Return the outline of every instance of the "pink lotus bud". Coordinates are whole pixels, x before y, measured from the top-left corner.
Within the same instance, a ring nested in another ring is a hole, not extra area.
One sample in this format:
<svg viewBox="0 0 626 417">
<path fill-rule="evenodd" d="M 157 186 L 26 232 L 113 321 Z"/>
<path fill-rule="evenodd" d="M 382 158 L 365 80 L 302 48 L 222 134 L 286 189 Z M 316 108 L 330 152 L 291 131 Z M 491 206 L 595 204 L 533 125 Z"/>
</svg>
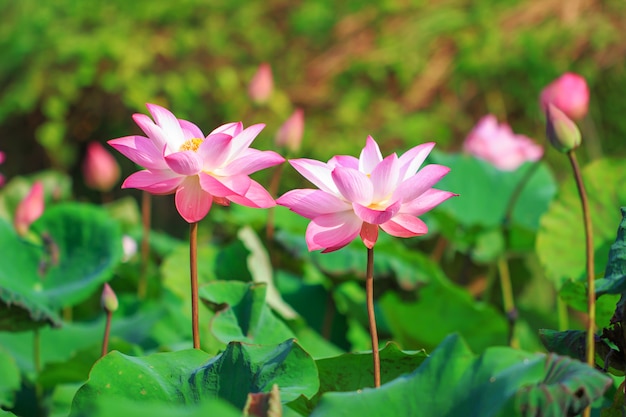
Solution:
<svg viewBox="0 0 626 417">
<path fill-rule="evenodd" d="M 41 216 L 44 210 L 44 199 L 43 186 L 41 182 L 35 182 L 26 197 L 18 204 L 14 218 L 14 226 L 17 232 L 21 236 L 26 235 L 31 224 Z"/>
<path fill-rule="evenodd" d="M 543 111 L 546 112 L 549 104 L 553 105 L 562 111 L 569 118 L 573 120 L 577 120 L 585 116 L 588 110 L 589 96 L 589 91 L 588 86 L 584 78 L 579 75 L 567 72 L 544 88 L 540 96 L 540 100 Z"/>
<path fill-rule="evenodd" d="M 114 157 L 98 142 L 92 142 L 88 144 L 86 156 L 83 162 L 82 169 L 86 185 L 93 189 L 103 192 L 110 191 L 118 181 L 120 176 L 120 168 Z"/>
<path fill-rule="evenodd" d="M 555 106 L 549 103 L 546 115 L 547 119 L 546 132 L 548 138 L 550 142 L 555 148 L 561 152 L 566 153 L 578 147 L 581 142 L 581 134 L 576 124 L 563 112 Z"/>
<path fill-rule="evenodd" d="M 271 67 L 268 63 L 262 63 L 253 77 L 248 87 L 248 94 L 253 101 L 259 104 L 267 102 L 273 91 L 273 79 Z"/>
<path fill-rule="evenodd" d="M 516 169 L 526 161 L 538 161 L 543 155 L 543 147 L 535 143 L 529 138 L 523 135 L 515 134 L 506 122 L 499 125 L 495 115 L 487 115 L 482 118 L 468 135 L 463 145 L 465 150 L 472 155 L 480 159 L 486 160 L 497 168 L 503 171 L 512 171 Z"/>
<path fill-rule="evenodd" d="M 275 143 L 277 147 L 285 147 L 293 153 L 297 152 L 300 148 L 304 130 L 304 114 L 303 110 L 298 108 L 292 114 L 283 124 L 278 131 L 275 138 Z"/>
<path fill-rule="evenodd" d="M 116 311 L 119 307 L 119 303 L 117 297 L 115 293 L 108 283 L 105 283 L 104 286 L 101 297 L 101 304 L 103 309 L 108 313 L 112 313 Z"/>
</svg>

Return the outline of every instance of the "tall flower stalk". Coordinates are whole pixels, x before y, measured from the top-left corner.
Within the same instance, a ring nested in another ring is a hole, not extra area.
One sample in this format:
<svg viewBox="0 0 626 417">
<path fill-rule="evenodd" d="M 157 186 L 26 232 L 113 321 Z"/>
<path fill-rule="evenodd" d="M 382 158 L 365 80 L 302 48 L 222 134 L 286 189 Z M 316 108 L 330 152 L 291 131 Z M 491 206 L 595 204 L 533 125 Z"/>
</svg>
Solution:
<svg viewBox="0 0 626 417">
<path fill-rule="evenodd" d="M 224 124 L 205 136 L 198 126 L 188 121 L 176 118 L 168 109 L 152 104 L 146 104 L 153 119 L 143 114 L 132 115 L 134 120 L 147 136 L 129 136 L 111 140 L 107 143 L 145 169 L 130 175 L 122 184 L 122 188 L 137 188 L 153 194 L 175 194 L 175 205 L 181 217 L 190 224 L 190 270 L 192 309 L 192 332 L 194 348 L 200 349 L 197 279 L 197 223 L 207 215 L 213 203 L 228 205 L 232 202 L 254 208 L 268 208 L 275 205 L 274 200 L 261 185 L 248 176 L 254 172 L 283 162 L 284 158 L 273 151 L 260 151 L 249 147 L 264 127 L 263 123 L 244 128 L 241 122 Z"/>
<path fill-rule="evenodd" d="M 457 194 L 431 188 L 450 171 L 448 167 L 433 164 L 420 168 L 435 144 L 429 143 L 416 146 L 399 157 L 395 153 L 383 158 L 378 145 L 370 135 L 359 157 L 341 155 L 335 156 L 326 163 L 308 159 L 297 159 L 288 161 L 298 172 L 315 185 L 319 189 L 298 189 L 289 191 L 278 199 L 277 203 L 311 220 L 306 230 L 306 241 L 309 251 L 320 250 L 324 253 L 339 250 L 359 236 L 368 250 L 368 258 L 366 272 L 366 292 L 374 368 L 374 386 L 380 386 L 380 365 L 373 295 L 374 282 L 373 271 L 374 254 L 373 249 L 378 237 L 379 228 L 393 236 L 406 238 L 425 234 L 428 230 L 426 224 L 417 217 Z"/>
</svg>

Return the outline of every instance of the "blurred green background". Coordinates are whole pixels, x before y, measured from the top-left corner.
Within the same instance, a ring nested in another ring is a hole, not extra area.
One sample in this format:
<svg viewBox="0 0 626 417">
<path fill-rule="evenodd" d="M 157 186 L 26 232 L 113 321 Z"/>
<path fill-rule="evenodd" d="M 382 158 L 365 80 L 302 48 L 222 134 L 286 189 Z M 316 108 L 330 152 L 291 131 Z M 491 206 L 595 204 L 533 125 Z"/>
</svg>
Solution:
<svg viewBox="0 0 626 417">
<path fill-rule="evenodd" d="M 384 154 L 403 151 L 419 143 L 435 140 L 441 150 L 457 151 L 475 122 L 489 112 L 510 123 L 515 131 L 544 142 L 543 119 L 537 102 L 540 90 L 565 71 L 577 72 L 587 78 L 591 91 L 590 115 L 581 123 L 586 142 L 584 160 L 606 155 L 624 156 L 626 131 L 626 36 L 626 3 L 622 0 L 451 0 L 443 1 L 401 0 L 291 1 L 196 0 L 162 1 L 94 0 L 0 1 L 0 149 L 8 155 L 0 170 L 9 178 L 51 167 L 71 173 L 74 178 L 74 192 L 79 198 L 98 199 L 83 185 L 79 165 L 88 142 L 141 133 L 130 117 L 135 112 L 146 113 L 145 102 L 163 104 L 180 117 L 194 121 L 206 132 L 225 122 L 243 120 L 245 125 L 260 122 L 268 124 L 253 146 L 271 150 L 275 132 L 296 106 L 305 109 L 306 129 L 301 156 L 326 160 L 336 153 L 358 153 L 369 133 L 380 142 Z M 247 94 L 247 84 L 262 61 L 272 65 L 276 90 L 267 106 L 253 105 Z M 295 174 L 282 179 L 281 192 L 300 184 L 301 178 Z M 558 172 L 567 161 L 551 150 L 546 156 Z M 124 178 L 136 168 L 118 154 Z M 172 203 L 161 206 L 176 218 Z M 116 195 L 127 195 L 134 191 L 118 190 Z"/>
</svg>

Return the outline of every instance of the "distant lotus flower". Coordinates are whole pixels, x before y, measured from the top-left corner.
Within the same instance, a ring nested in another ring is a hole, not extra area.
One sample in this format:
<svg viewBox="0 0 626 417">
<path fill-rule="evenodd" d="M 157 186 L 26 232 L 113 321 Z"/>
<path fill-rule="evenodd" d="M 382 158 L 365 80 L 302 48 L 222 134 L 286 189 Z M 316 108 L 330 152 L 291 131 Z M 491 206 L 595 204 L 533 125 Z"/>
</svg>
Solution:
<svg viewBox="0 0 626 417">
<path fill-rule="evenodd" d="M 283 124 L 279 129 L 276 135 L 275 142 L 277 147 L 286 148 L 291 152 L 294 153 L 300 149 L 302 138 L 304 131 L 304 113 L 302 109 L 296 109 L 288 119 Z"/>
<path fill-rule="evenodd" d="M 261 63 L 258 68 L 257 71 L 250 82 L 248 88 L 248 94 L 253 101 L 260 104 L 267 102 L 273 91 L 273 79 L 271 67 L 268 63 Z"/>
<path fill-rule="evenodd" d="M 176 193 L 175 202 L 178 212 L 189 223 L 197 222 L 206 216 L 213 202 L 224 205 L 233 202 L 250 207 L 265 208 L 275 205 L 274 200 L 260 184 L 248 177 L 251 173 L 283 162 L 284 158 L 272 151 L 260 151 L 248 147 L 265 125 L 259 124 L 243 129 L 242 122 L 226 124 L 215 129 L 206 137 L 196 125 L 188 121 L 176 118 L 169 110 L 154 104 L 146 104 L 155 122 L 142 113 L 133 115 L 134 120 L 147 136 L 129 136 L 111 140 L 108 143 L 131 160 L 146 169 L 132 174 L 124 182 L 121 188 L 138 188 L 154 194 L 167 194 Z"/>
<path fill-rule="evenodd" d="M 487 161 L 502 171 L 512 171 L 516 169 L 526 161 L 538 161 L 542 156 L 544 151 L 543 148 L 535 143 L 529 138 L 523 135 L 515 134 L 506 123 L 499 124 L 495 116 L 491 115 L 487 115 L 482 118 L 468 135 L 463 145 L 465 150 L 472 155 L 476 157 Z"/>
<path fill-rule="evenodd" d="M 427 225 L 417 217 L 425 213 L 456 194 L 431 187 L 449 172 L 449 168 L 441 165 L 428 165 L 418 171 L 435 144 L 427 143 L 414 147 L 399 157 L 394 153 L 383 159 L 379 147 L 372 137 L 368 136 L 365 146 L 358 159 L 351 156 L 335 156 L 326 163 L 308 159 L 297 159 L 288 161 L 297 171 L 320 189 L 293 189 L 277 199 L 277 203 L 311 220 L 306 233 L 306 240 L 309 250 L 335 251 L 347 245 L 359 235 L 367 248 L 372 249 L 377 240 L 379 227 L 393 236 L 406 237 L 418 236 L 427 233 Z"/>
<path fill-rule="evenodd" d="M 120 176 L 120 169 L 118 164 L 114 157 L 98 142 L 90 142 L 87 147 L 86 157 L 83 162 L 82 169 L 85 181 L 88 187 L 103 192 L 110 191 L 118 181 Z"/>
<path fill-rule="evenodd" d="M 14 228 L 21 237 L 26 235 L 31 224 L 43 214 L 44 208 L 44 199 L 43 186 L 41 182 L 35 182 L 26 196 L 18 205 L 14 217 Z"/>
<path fill-rule="evenodd" d="M 0 164 L 4 163 L 5 159 L 5 155 L 4 152 L 0 152 Z M 1 174 L 0 175 L 0 187 L 2 187 L 4 185 L 5 181 L 5 177 Z"/>
<path fill-rule="evenodd" d="M 571 119 L 576 120 L 580 119 L 585 116 L 588 110 L 589 98 L 589 89 L 585 79 L 581 76 L 577 74 L 568 72 L 558 78 L 543 89 L 540 96 L 541 105 L 545 113 L 547 110 L 548 104 L 552 104 L 563 112 Z"/>
<path fill-rule="evenodd" d="M 122 242 L 123 254 L 122 262 L 128 262 L 137 252 L 138 246 L 136 241 L 132 237 L 128 235 L 124 235 L 122 238 Z"/>
</svg>

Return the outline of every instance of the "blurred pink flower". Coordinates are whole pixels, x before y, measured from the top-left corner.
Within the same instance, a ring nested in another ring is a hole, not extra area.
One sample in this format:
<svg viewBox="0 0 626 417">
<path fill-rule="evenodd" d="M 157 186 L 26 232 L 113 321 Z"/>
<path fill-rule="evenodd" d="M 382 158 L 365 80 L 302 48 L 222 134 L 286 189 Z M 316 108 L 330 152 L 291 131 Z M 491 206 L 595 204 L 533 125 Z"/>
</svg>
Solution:
<svg viewBox="0 0 626 417">
<path fill-rule="evenodd" d="M 0 164 L 4 163 L 5 159 L 5 153 L 0 151 Z M 2 187 L 4 185 L 5 181 L 5 177 L 1 174 L 0 175 L 0 187 Z"/>
<path fill-rule="evenodd" d="M 101 296 L 101 305 L 104 311 L 108 313 L 112 313 L 116 311 L 119 307 L 119 302 L 115 292 L 113 290 L 108 283 L 105 283 L 103 289 Z"/>
<path fill-rule="evenodd" d="M 378 145 L 369 135 L 358 159 L 351 156 L 335 156 L 326 163 L 308 159 L 297 159 L 288 161 L 297 171 L 320 189 L 293 189 L 277 199 L 277 203 L 311 220 L 306 232 L 306 241 L 310 251 L 321 249 L 325 252 L 335 251 L 349 244 L 359 234 L 366 247 L 372 248 L 377 240 L 379 227 L 391 235 L 399 237 L 411 237 L 425 234 L 428 230 L 426 224 L 417 217 L 457 194 L 430 188 L 449 172 L 449 168 L 441 165 L 428 165 L 418 171 L 435 144 L 427 143 L 414 147 L 399 157 L 395 153 L 383 158 Z"/>
<path fill-rule="evenodd" d="M 131 160 L 146 169 L 130 175 L 122 184 L 122 188 L 137 188 L 155 194 L 166 194 L 175 193 L 175 204 L 180 215 L 189 223 L 196 222 L 205 217 L 213 202 L 224 205 L 233 202 L 251 207 L 264 208 L 274 206 L 275 202 L 263 187 L 249 177 L 251 173 L 283 162 L 284 158 L 273 151 L 260 151 L 248 147 L 265 125 L 259 124 L 243 129 L 242 122 L 225 124 L 215 129 L 206 137 L 196 125 L 188 121 L 176 118 L 168 109 L 152 104 L 146 104 L 155 122 L 143 114 L 136 114 L 132 117 L 147 136 L 129 136 L 111 140 L 108 143 Z"/>
<path fill-rule="evenodd" d="M 545 114 L 549 103 L 553 105 L 562 111 L 565 115 L 574 120 L 580 119 L 585 116 L 588 110 L 589 98 L 589 90 L 585 79 L 581 76 L 577 74 L 568 72 L 559 77 L 543 89 L 540 95 L 540 100 L 542 108 Z"/>
<path fill-rule="evenodd" d="M 32 186 L 25 198 L 17 206 L 14 218 L 14 225 L 15 229 L 20 236 L 26 235 L 31 224 L 43 214 L 44 208 L 44 199 L 43 186 L 41 182 L 37 181 Z"/>
<path fill-rule="evenodd" d="M 260 104 L 267 102 L 273 91 L 273 79 L 271 67 L 268 63 L 261 63 L 249 84 L 248 89 L 248 94 L 253 101 Z"/>
<path fill-rule="evenodd" d="M 529 138 L 523 135 L 515 134 L 506 122 L 499 125 L 495 115 L 487 115 L 482 118 L 468 135 L 463 146 L 465 151 L 476 157 L 487 161 L 502 171 L 512 171 L 516 169 L 526 161 L 538 161 L 542 156 L 544 151 L 543 148 L 535 143 Z"/>
<path fill-rule="evenodd" d="M 103 192 L 110 191 L 118 181 L 120 176 L 120 168 L 114 157 L 98 142 L 92 142 L 88 144 L 85 158 L 82 165 L 82 169 L 85 182 L 88 187 Z"/>
<path fill-rule="evenodd" d="M 296 153 L 300 148 L 304 130 L 304 114 L 303 110 L 298 108 L 292 114 L 283 124 L 279 129 L 276 135 L 275 141 L 276 147 L 286 147 L 291 152 Z"/>
</svg>

